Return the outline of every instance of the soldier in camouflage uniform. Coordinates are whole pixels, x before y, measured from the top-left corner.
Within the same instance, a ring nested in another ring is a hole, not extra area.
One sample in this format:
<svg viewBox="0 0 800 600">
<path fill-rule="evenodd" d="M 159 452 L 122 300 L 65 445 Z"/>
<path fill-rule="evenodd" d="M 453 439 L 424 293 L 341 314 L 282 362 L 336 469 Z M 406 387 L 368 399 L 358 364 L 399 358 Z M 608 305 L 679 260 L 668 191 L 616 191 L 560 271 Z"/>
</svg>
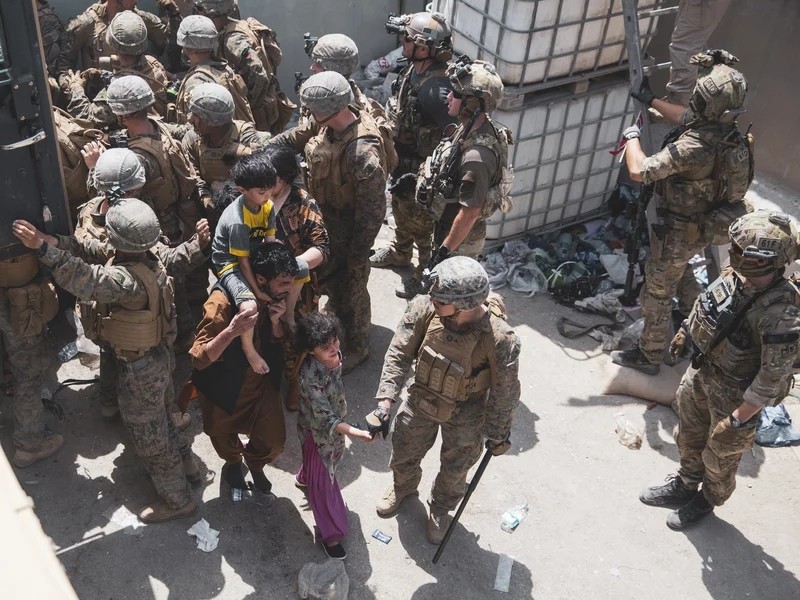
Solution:
<svg viewBox="0 0 800 600">
<path fill-rule="evenodd" d="M 696 301 L 693 311 L 671 343 L 670 354 L 678 355 L 689 342 L 694 350 L 692 365 L 684 375 L 677 393 L 679 424 L 676 440 L 680 453 L 680 470 L 666 484 L 644 490 L 640 496 L 642 502 L 653 506 L 678 505 L 679 509 L 669 514 L 667 524 L 671 529 L 680 530 L 702 519 L 727 500 L 735 490 L 735 477 L 742 454 L 753 446 L 760 410 L 765 406 L 774 406 L 783 399 L 792 387 L 800 337 L 800 292 L 795 281 L 783 278 L 785 265 L 797 258 L 797 229 L 786 214 L 757 211 L 738 218 L 730 227 L 730 264 Z"/>
<path fill-rule="evenodd" d="M 178 123 L 185 123 L 187 119 L 187 105 L 196 86 L 205 83 L 215 83 L 227 88 L 230 94 L 234 95 L 234 118 L 240 121 L 252 123 L 254 119 L 247 97 L 247 88 L 243 80 L 225 61 L 214 59 L 211 53 L 218 48 L 218 33 L 211 19 L 201 15 L 193 15 L 183 20 L 178 31 L 177 42 L 191 67 L 180 82 L 175 99 L 176 114 Z"/>
<path fill-rule="evenodd" d="M 402 17 L 405 23 L 405 35 L 402 39 L 403 56 L 411 62 L 401 73 L 393 87 L 395 95 L 388 103 L 389 117 L 395 128 L 395 146 L 399 159 L 398 167 L 392 172 L 392 212 L 396 223 L 395 238 L 390 247 L 378 249 L 370 260 L 373 267 L 405 267 L 410 265 L 415 243 L 418 251 L 418 266 L 396 291 L 397 296 L 410 298 L 419 293 L 422 270 L 431 257 L 431 242 L 433 231 L 433 220 L 428 212 L 413 201 L 418 169 L 438 145 L 445 131 L 456 121 L 447 111 L 446 99 L 451 87 L 446 71 L 452 52 L 451 33 L 444 16 L 438 13 L 422 12 Z"/>
<path fill-rule="evenodd" d="M 679 282 L 685 275 L 687 262 L 697 254 L 702 254 L 709 243 L 726 243 L 721 235 L 735 218 L 745 213 L 744 195 L 753 177 L 752 139 L 739 133 L 735 119 L 742 109 L 747 89 L 746 81 L 740 72 L 730 66 L 736 59 L 724 51 L 711 51 L 692 58 L 702 71 L 690 103 L 692 120 L 669 136 L 664 148 L 648 158 L 640 147 L 638 127 L 633 126 L 625 130 L 627 166 L 632 180 L 655 185 L 660 198 L 657 212 L 659 219 L 651 235 L 650 253 L 645 266 L 645 282 L 640 295 L 644 324 L 638 347 L 631 350 L 611 352 L 615 363 L 651 374 L 659 372 L 670 322 L 673 299 Z"/>
<path fill-rule="evenodd" d="M 57 235 L 58 246 L 92 264 L 106 264 L 114 255 L 114 248 L 110 243 L 105 224 L 110 199 L 123 195 L 130 198 L 138 197 L 145 182 L 144 168 L 134 153 L 126 149 L 111 149 L 101 153 L 98 146 L 86 150 L 87 161 L 92 167 L 93 186 L 100 194 L 83 206 L 78 216 L 74 237 Z M 207 220 L 201 218 L 196 228 L 196 233 L 190 240 L 172 248 L 160 242 L 152 249 L 172 277 L 184 276 L 204 263 L 208 256 L 203 249 L 209 249 L 210 233 Z M 119 412 L 117 397 L 117 360 L 111 348 L 101 344 L 98 393 L 102 418 L 113 419 Z"/>
<path fill-rule="evenodd" d="M 275 135 L 284 129 L 296 107 L 280 89 L 276 73 L 277 67 L 281 59 L 281 52 L 274 32 L 268 27 L 251 18 L 240 20 L 231 17 L 234 6 L 233 0 L 196 0 L 196 7 L 199 13 L 211 18 L 220 34 L 219 56 L 229 63 L 244 79 L 249 90 L 248 97 L 254 115 L 256 128 L 261 131 L 269 131 Z"/>
<path fill-rule="evenodd" d="M 106 0 L 93 4 L 82 13 L 70 21 L 67 26 L 67 42 L 56 62 L 56 72 L 59 85 L 66 90 L 69 82 L 68 75 L 69 70 L 77 70 L 79 66 L 83 69 L 99 68 L 99 58 L 111 56 L 113 51 L 106 42 L 106 31 L 112 19 L 120 13 L 127 10 L 135 12 L 145 23 L 151 51 L 147 54 L 160 55 L 166 46 L 168 35 L 168 28 L 156 15 L 137 9 L 138 0 Z"/>
<path fill-rule="evenodd" d="M 108 87 L 107 101 L 112 111 L 123 123 L 128 133 L 128 147 L 135 152 L 144 165 L 147 181 L 142 192 L 142 198 L 151 203 L 161 224 L 163 232 L 172 243 L 177 243 L 191 236 L 198 217 L 197 203 L 199 188 L 199 178 L 180 146 L 158 120 L 151 118 L 148 113 L 155 100 L 151 90 L 144 80 L 136 76 L 125 76 L 113 81 Z"/>
<path fill-rule="evenodd" d="M 188 472 L 196 469 L 188 437 L 179 435 L 167 413 L 172 391 L 172 371 L 174 363 L 170 347 L 175 339 L 175 321 L 171 279 L 156 256 L 148 251 L 159 241 L 160 227 L 153 210 L 139 200 L 126 199 L 113 205 L 106 214 L 106 228 L 116 256 L 106 266 L 91 265 L 60 248 L 57 239 L 43 234 L 26 221 L 14 221 L 13 230 L 26 246 L 36 250 L 41 261 L 50 268 L 56 283 L 85 302 L 92 302 L 93 318 L 83 319 L 84 324 L 93 327 L 100 341 L 112 347 L 119 362 L 118 396 L 121 415 L 130 435 L 133 448 L 142 461 L 161 500 L 139 512 L 139 519 L 149 524 L 192 515 L 197 510 L 187 482 Z"/>
<path fill-rule="evenodd" d="M 169 45 L 166 52 L 169 68 L 174 74 L 185 70 L 185 66 L 182 62 L 181 57 L 181 47 L 176 43 L 177 32 L 181 24 L 182 20 L 194 14 L 195 10 L 195 4 L 194 0 L 156 0 L 158 15 L 162 22 L 169 27 Z M 234 0 L 234 8 L 232 12 L 231 17 L 236 19 L 240 18 L 238 3 Z"/>
<path fill-rule="evenodd" d="M 201 182 L 201 202 L 208 216 L 215 224 L 219 217 L 213 204 L 213 196 L 229 178 L 232 166 L 240 159 L 266 144 L 271 137 L 269 133 L 257 131 L 252 123 L 234 119 L 234 100 L 230 92 L 222 86 L 215 83 L 203 83 L 195 87 L 188 103 L 187 110 L 193 130 L 186 134 L 181 143 L 183 148 L 199 175 Z"/>
<path fill-rule="evenodd" d="M 137 75 L 146 81 L 153 92 L 155 100 L 153 108 L 163 118 L 167 113 L 167 101 L 166 88 L 169 83 L 167 72 L 157 59 L 145 53 L 148 45 L 146 24 L 142 18 L 132 11 L 124 11 L 115 16 L 105 33 L 106 44 L 114 53 L 113 58 L 101 58 L 100 69 L 86 69 L 76 76 L 64 80 L 69 81 L 70 99 L 67 110 L 75 117 L 111 124 L 108 116 L 110 111 L 105 100 L 106 93 L 103 89 L 91 101 L 87 95 L 87 88 L 103 86 L 104 74 L 109 74 L 111 80 L 127 75 Z"/>
<path fill-rule="evenodd" d="M 67 40 L 65 29 L 63 24 L 47 1 L 43 0 L 38 0 L 37 5 L 39 26 L 41 33 L 43 50 L 48 73 L 51 77 L 55 77 L 56 73 L 56 62 L 61 51 Z"/>
<path fill-rule="evenodd" d="M 331 259 L 319 268 L 320 283 L 329 298 L 327 308 L 335 313 L 343 323 L 345 358 L 343 370 L 347 372 L 368 358 L 371 308 L 367 283 L 370 269 L 369 252 L 385 216 L 386 152 L 379 127 L 369 115 L 349 106 L 353 98 L 349 83 L 342 75 L 332 70 L 310 76 L 299 92 L 301 100 L 321 127 L 316 135 L 306 129 L 295 128 L 272 139 L 269 144 L 286 144 L 305 154 L 308 169 L 308 190 L 318 203 L 331 241 Z"/>
<path fill-rule="evenodd" d="M 25 468 L 56 453 L 62 447 L 64 440 L 60 434 L 45 435 L 44 411 L 41 396 L 42 387 L 48 371 L 54 371 L 51 357 L 46 345 L 46 322 L 55 316 L 58 306 L 55 290 L 49 282 L 39 271 L 39 265 L 35 253 L 28 252 L 17 257 L 0 260 L 0 341 L 14 379 L 13 409 L 14 415 L 13 442 L 15 449 L 12 461 L 18 468 Z"/>
<path fill-rule="evenodd" d="M 519 340 L 505 321 L 495 316 L 484 303 L 490 294 L 488 277 L 479 263 L 469 257 L 452 257 L 439 264 L 433 271 L 430 295 L 418 295 L 408 306 L 387 352 L 377 393 L 378 408 L 370 416 L 386 423 L 415 360 L 414 379 L 408 398 L 400 407 L 394 421 L 390 466 L 394 481 L 377 504 L 377 515 L 388 517 L 395 514 L 404 498 L 416 494 L 421 477 L 420 463 L 435 442 L 440 428 L 442 434 L 441 467 L 432 487 L 426 539 L 435 545 L 441 542 L 451 520 L 449 515 L 465 493 L 467 473 L 480 456 L 484 437 L 493 454 L 500 455 L 508 451 L 511 425 L 520 394 L 518 372 Z"/>
<path fill-rule="evenodd" d="M 360 111 L 367 111 L 376 120 L 385 119 L 385 111 L 376 101 L 367 97 L 351 77 L 353 72 L 359 67 L 359 58 L 358 47 L 350 37 L 342 34 L 327 34 L 306 42 L 305 49 L 306 53 L 312 61 L 309 69 L 313 75 L 326 71 L 334 71 L 344 76 L 349 81 L 353 95 L 352 105 Z M 301 125 L 314 126 L 314 122 L 307 110 L 301 108 Z"/>
<path fill-rule="evenodd" d="M 459 124 L 453 136 L 442 141 L 427 161 L 423 170 L 424 176 L 418 187 L 418 202 L 428 207 L 435 220 L 433 241 L 435 250 L 429 263 L 429 269 L 452 254 L 476 258 L 483 252 L 486 235 L 486 219 L 506 202 L 510 178 L 508 164 L 508 146 L 512 141 L 510 131 L 490 118 L 503 94 L 502 82 L 491 64 L 463 57 L 448 68 L 452 90 L 448 97 L 448 114 L 459 119 Z M 460 152 L 457 171 L 452 179 L 448 178 L 443 165 L 453 151 Z"/>
</svg>

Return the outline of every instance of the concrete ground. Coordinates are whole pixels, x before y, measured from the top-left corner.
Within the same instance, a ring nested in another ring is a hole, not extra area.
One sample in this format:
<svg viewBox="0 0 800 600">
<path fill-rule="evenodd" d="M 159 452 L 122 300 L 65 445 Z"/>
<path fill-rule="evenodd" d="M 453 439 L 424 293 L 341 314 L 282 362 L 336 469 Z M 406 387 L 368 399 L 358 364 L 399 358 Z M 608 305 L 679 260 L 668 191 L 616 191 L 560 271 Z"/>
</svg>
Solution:
<svg viewBox="0 0 800 600">
<path fill-rule="evenodd" d="M 425 541 L 426 497 L 438 465 L 435 451 L 426 458 L 419 498 L 408 498 L 395 518 L 380 519 L 373 506 L 391 479 L 388 469 L 391 441 L 349 445 L 338 474 L 350 515 L 350 532 L 345 541 L 351 599 L 413 600 L 556 599 L 787 599 L 800 597 L 800 455 L 796 449 L 755 449 L 744 456 L 734 497 L 698 527 L 680 534 L 665 527 L 666 510 L 644 506 L 636 498 L 641 487 L 658 484 L 678 467 L 678 454 L 671 433 L 677 420 L 670 408 L 625 397 L 602 395 L 610 361 L 595 342 L 585 337 L 569 341 L 558 334 L 554 323 L 561 314 L 589 322 L 593 319 L 556 304 L 546 295 L 526 297 L 503 289 L 511 322 L 522 341 L 521 370 L 522 398 L 512 432 L 513 449 L 505 456 L 492 459 L 439 564 L 431 564 L 435 548 Z M 301 462 L 293 415 L 287 415 L 287 448 L 268 472 L 275 495 L 234 503 L 219 477 L 221 463 L 201 429 L 199 410 L 193 405 L 194 449 L 208 480 L 194 492 L 202 502 L 195 518 L 148 527 L 124 527 L 124 509 L 134 512 L 156 497 L 144 471 L 128 446 L 121 422 L 103 423 L 91 385 L 60 390 L 56 398 L 66 413 L 64 422 L 50 424 L 67 438 L 64 449 L 53 459 L 16 472 L 25 491 L 35 500 L 36 512 L 80 598 L 90 600 L 297 598 L 298 571 L 308 562 L 324 562 L 325 555 L 312 536 L 313 519 L 302 492 L 293 486 L 293 475 Z M 401 277 L 396 271 L 374 270 L 369 284 L 374 303 L 370 361 L 345 378 L 351 420 L 361 420 L 372 407 L 384 353 L 406 303 L 392 294 Z M 200 552 L 186 530 L 202 516 L 220 533 L 219 546 L 211 553 Z M 633 451 L 620 444 L 614 431 L 619 412 L 644 433 L 642 448 Z M 531 513 L 512 535 L 500 530 L 501 513 L 522 500 L 528 500 Z M 514 558 L 509 593 L 493 591 L 499 558 L 503 553 Z M 1 405 L 0 441 L 8 456 L 12 452 L 10 400 Z M 59 378 L 92 375 L 77 357 L 60 368 Z M 376 528 L 393 537 L 388 546 L 371 537 Z M 789 397 L 789 410 L 800 420 L 799 400 Z M 757 186 L 762 198 L 775 199 L 774 188 Z M 791 203 L 784 208 L 797 215 Z"/>
</svg>

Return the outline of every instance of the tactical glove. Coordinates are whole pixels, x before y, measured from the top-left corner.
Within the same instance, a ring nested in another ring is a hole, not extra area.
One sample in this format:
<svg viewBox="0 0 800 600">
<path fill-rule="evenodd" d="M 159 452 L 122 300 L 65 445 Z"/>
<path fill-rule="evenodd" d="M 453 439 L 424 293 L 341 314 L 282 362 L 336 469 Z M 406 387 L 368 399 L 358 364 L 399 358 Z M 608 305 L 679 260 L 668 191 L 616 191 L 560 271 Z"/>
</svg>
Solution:
<svg viewBox="0 0 800 600">
<path fill-rule="evenodd" d="M 390 192 L 399 196 L 410 197 L 414 195 L 416 190 L 417 177 L 415 173 L 406 173 L 393 181 L 392 185 L 388 188 Z"/>
<path fill-rule="evenodd" d="M 390 420 L 390 412 L 386 409 L 380 406 L 365 417 L 370 435 L 374 438 L 377 433 L 382 433 L 384 439 L 388 436 Z"/>
<path fill-rule="evenodd" d="M 633 98 L 641 102 L 647 106 L 651 106 L 655 96 L 649 85 L 649 77 L 644 77 L 640 85 L 639 90 L 632 90 L 630 94 Z"/>
<path fill-rule="evenodd" d="M 499 456 L 504 454 L 510 449 L 511 445 L 509 439 L 499 441 L 489 439 L 486 443 L 486 448 L 490 450 L 493 456 Z"/>
<path fill-rule="evenodd" d="M 426 266 L 425 271 L 430 272 L 440 263 L 446 259 L 450 257 L 451 253 L 450 249 L 442 244 L 431 256 Z"/>
<path fill-rule="evenodd" d="M 622 135 L 626 140 L 637 139 L 640 137 L 641 133 L 640 127 L 634 124 L 630 126 L 623 131 Z"/>
<path fill-rule="evenodd" d="M 678 330 L 670 343 L 669 352 L 670 357 L 674 360 L 683 355 L 688 340 L 687 331 L 685 327 L 685 321 Z"/>
</svg>

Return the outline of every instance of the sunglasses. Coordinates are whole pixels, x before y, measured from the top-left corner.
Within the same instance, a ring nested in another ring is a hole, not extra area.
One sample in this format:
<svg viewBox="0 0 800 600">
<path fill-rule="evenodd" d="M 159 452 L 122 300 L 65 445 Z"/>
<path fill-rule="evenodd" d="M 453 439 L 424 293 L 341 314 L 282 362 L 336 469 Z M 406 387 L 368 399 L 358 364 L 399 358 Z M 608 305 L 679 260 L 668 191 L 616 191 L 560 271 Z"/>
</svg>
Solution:
<svg viewBox="0 0 800 600">
<path fill-rule="evenodd" d="M 464 96 L 460 93 L 454 90 L 451 90 L 452 97 L 459 100 L 463 99 Z"/>
</svg>

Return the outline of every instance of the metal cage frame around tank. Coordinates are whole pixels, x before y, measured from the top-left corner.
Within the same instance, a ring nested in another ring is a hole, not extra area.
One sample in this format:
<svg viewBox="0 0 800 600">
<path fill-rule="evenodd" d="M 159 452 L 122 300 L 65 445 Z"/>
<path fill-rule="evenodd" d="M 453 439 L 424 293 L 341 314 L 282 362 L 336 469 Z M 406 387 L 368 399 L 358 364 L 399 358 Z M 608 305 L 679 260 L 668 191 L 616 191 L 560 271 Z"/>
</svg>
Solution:
<svg viewBox="0 0 800 600">
<path fill-rule="evenodd" d="M 635 110 L 632 100 L 627 94 L 627 73 L 620 73 L 593 81 L 587 91 L 576 94 L 558 90 L 530 96 L 523 107 L 495 115 L 498 121 L 515 132 L 523 132 L 523 120 L 527 109 L 537 106 L 546 106 L 546 117 L 544 131 L 528 136 L 516 134 L 511 158 L 515 171 L 515 180 L 511 195 L 514 203 L 529 202 L 531 210 L 513 218 L 497 211 L 488 221 L 489 230 L 499 226 L 499 233 L 487 238 L 487 247 L 497 246 L 510 239 L 519 238 L 531 233 L 542 234 L 607 214 L 605 200 L 616 186 L 619 167 L 617 157 L 611 154 L 621 138 L 622 130 L 632 122 Z M 570 113 L 566 109 L 559 124 L 550 123 L 556 102 L 568 99 L 585 99 L 581 119 L 575 124 L 569 125 Z M 558 147 L 553 157 L 548 159 L 542 158 L 546 148 L 545 137 L 559 134 Z M 577 130 L 577 152 L 564 155 L 564 143 L 567 132 Z M 605 175 L 606 181 L 602 191 L 586 195 L 591 178 Z M 538 156 L 520 157 L 523 145 L 540 140 Z M 602 95 L 602 101 L 598 116 L 591 118 L 587 116 L 590 106 L 590 97 Z M 535 169 L 532 187 L 521 191 L 518 187 L 522 174 Z M 602 127 L 614 119 L 619 119 L 619 128 L 604 135 L 604 142 L 600 143 Z M 586 174 L 576 177 L 575 168 L 582 157 L 588 157 L 589 165 Z M 611 94 L 625 87 L 625 104 L 609 102 Z M 566 186 L 563 204 L 553 206 L 554 193 L 560 186 Z M 572 160 L 570 172 L 565 176 L 557 177 L 559 165 Z M 553 179 L 542 183 L 543 168 L 553 167 Z M 596 166 L 597 158 L 603 152 L 609 153 L 610 159 L 606 165 Z M 522 230 L 507 234 L 510 224 L 525 220 Z M 590 128 L 595 129 L 591 140 L 581 145 L 585 131 Z M 582 186 L 575 199 L 569 200 L 575 185 Z M 546 197 L 541 208 L 533 209 L 533 204 L 539 204 L 543 193 Z M 515 115 L 515 120 L 511 123 L 508 115 Z M 594 208 L 584 209 L 595 204 Z"/>
<path fill-rule="evenodd" d="M 458 50 L 458 38 L 462 37 L 479 48 L 479 52 L 473 58 L 494 62 L 498 60 L 506 64 L 521 67 L 522 71 L 518 83 L 505 82 L 507 95 L 518 95 L 563 85 L 584 79 L 628 70 L 624 39 L 607 44 L 607 38 L 612 18 L 624 19 L 621 0 L 611 0 L 608 10 L 603 15 L 588 16 L 590 5 L 597 0 L 583 0 L 582 18 L 561 22 L 562 10 L 566 2 L 578 2 L 582 0 L 560 0 L 554 25 L 534 28 L 539 8 L 539 0 L 522 0 L 536 4 L 528 28 L 517 29 L 505 23 L 511 4 L 521 0 L 458 0 L 453 2 L 446 16 L 455 35 L 455 45 Z M 540 59 L 508 60 L 502 56 L 502 48 L 505 37 L 510 34 L 526 35 L 525 55 L 529 58 L 534 36 L 543 32 L 553 32 L 548 55 Z M 601 38 L 598 44 L 582 47 L 559 53 L 554 52 L 559 29 L 575 26 L 579 27 L 577 36 L 579 40 L 587 24 L 598 21 L 605 21 Z M 479 39 L 475 39 L 453 24 L 455 12 L 460 4 L 483 16 Z M 669 0 L 654 0 L 648 11 L 651 18 L 646 29 L 640 33 L 642 48 L 646 49 L 650 41 L 655 35 L 660 10 Z M 571 56 L 572 60 L 568 75 L 550 78 L 553 61 Z M 599 65 L 602 51 L 615 46 L 620 46 L 620 59 L 610 65 Z M 533 66 L 545 62 L 545 76 L 540 82 L 526 84 L 526 75 Z M 578 70 L 576 66 L 579 56 L 589 52 L 596 52 L 595 63 L 591 68 Z M 487 25 L 491 22 L 498 27 L 497 40 L 493 48 L 487 45 Z M 495 4 L 503 1 L 502 17 L 498 18 L 489 14 L 489 2 Z"/>
</svg>

